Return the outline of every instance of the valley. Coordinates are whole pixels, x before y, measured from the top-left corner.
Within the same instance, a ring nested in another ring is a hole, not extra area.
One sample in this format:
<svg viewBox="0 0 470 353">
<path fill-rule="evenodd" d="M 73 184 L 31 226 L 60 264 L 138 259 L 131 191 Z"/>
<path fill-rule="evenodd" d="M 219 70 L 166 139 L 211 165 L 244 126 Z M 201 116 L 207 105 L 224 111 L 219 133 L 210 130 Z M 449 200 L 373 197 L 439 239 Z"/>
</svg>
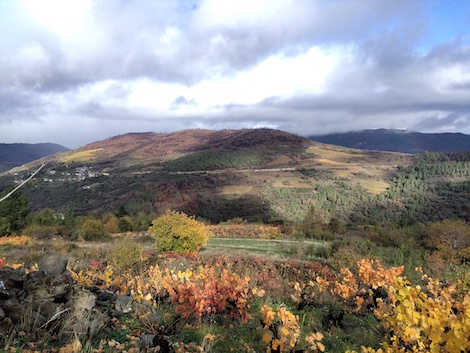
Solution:
<svg viewBox="0 0 470 353">
<path fill-rule="evenodd" d="M 0 332 L 0 348 L 7 352 L 244 352 L 340 352 L 365 351 L 379 353 L 387 344 L 394 347 L 391 353 L 414 345 L 428 349 L 438 341 L 444 352 L 454 352 L 454 346 L 468 351 L 470 272 L 468 262 L 470 246 L 470 152 L 410 154 L 360 150 L 318 143 L 276 129 L 212 131 L 188 130 L 170 134 L 127 134 L 37 160 L 0 175 L 2 196 L 31 177 L 20 190 L 0 204 Z M 47 290 L 34 284 L 48 254 L 66 260 L 66 271 L 46 278 Z M 396 298 L 406 295 L 415 312 Z M 43 168 L 31 179 L 32 173 L 43 164 Z M 429 321 L 439 316 L 439 323 Z"/>
</svg>

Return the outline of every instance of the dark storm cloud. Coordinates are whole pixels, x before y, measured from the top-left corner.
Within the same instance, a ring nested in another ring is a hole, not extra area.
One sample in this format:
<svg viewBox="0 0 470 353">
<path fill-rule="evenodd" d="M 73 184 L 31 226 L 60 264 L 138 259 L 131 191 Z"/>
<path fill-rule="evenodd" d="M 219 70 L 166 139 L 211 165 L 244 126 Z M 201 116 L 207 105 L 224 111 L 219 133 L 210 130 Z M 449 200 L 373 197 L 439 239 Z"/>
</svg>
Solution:
<svg viewBox="0 0 470 353">
<path fill-rule="evenodd" d="M 459 131 L 466 128 L 470 125 L 470 115 L 467 110 L 467 115 L 458 115 L 453 113 L 446 116 L 439 116 L 435 115 L 425 118 L 414 125 L 413 128 L 418 131 L 429 131 L 429 132 L 446 130 Z"/>
<path fill-rule="evenodd" d="M 12 89 L 0 88 L 0 121 L 13 122 L 18 120 L 18 118 L 26 120 L 34 120 L 44 112 L 43 103 L 34 93 L 23 90 L 19 91 Z"/>
</svg>

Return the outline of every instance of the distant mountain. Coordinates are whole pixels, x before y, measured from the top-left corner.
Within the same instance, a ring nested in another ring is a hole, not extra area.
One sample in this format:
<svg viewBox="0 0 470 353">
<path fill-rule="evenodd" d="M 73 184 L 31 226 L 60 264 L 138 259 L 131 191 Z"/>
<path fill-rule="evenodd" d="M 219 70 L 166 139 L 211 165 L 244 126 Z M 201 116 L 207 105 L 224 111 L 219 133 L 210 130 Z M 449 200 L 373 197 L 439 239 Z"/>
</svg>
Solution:
<svg viewBox="0 0 470 353">
<path fill-rule="evenodd" d="M 167 134 L 155 133 L 131 133 L 88 144 L 77 150 L 57 154 L 28 163 L 0 176 L 0 191 L 25 181 L 44 161 L 49 163 L 21 190 L 28 196 L 31 209 L 36 210 L 48 207 L 60 211 L 71 206 L 76 214 L 107 213 L 136 215 L 145 214 L 160 214 L 169 209 L 180 211 L 216 223 L 238 218 L 253 222 L 285 223 L 301 222 L 314 206 L 317 218 L 326 222 L 334 218 L 345 224 L 374 224 L 378 222 L 394 222 L 404 224 L 456 217 L 470 221 L 470 185 L 470 151 L 437 156 L 360 150 L 318 142 L 282 131 L 269 129 L 245 129 L 241 130 L 185 130 Z M 418 152 L 420 134 L 384 130 L 370 132 L 373 136 L 382 133 L 376 142 L 390 141 L 389 146 L 401 146 L 407 152 Z M 452 134 L 449 144 L 442 145 L 447 149 L 455 148 L 455 139 L 461 134 Z M 361 144 L 360 148 L 385 149 L 385 145 Z M 432 147 L 439 146 L 439 140 L 435 140 Z"/>
<path fill-rule="evenodd" d="M 63 146 L 57 144 L 49 143 L 28 144 L 24 143 L 18 143 L 8 144 L 0 143 L 0 171 L 8 170 L 10 169 L 38 159 L 47 156 L 60 152 L 68 151 L 69 149 Z"/>
<path fill-rule="evenodd" d="M 367 130 L 340 133 L 336 133 L 325 135 L 319 135 L 309 136 L 310 139 L 324 143 L 365 150 L 370 150 L 411 153 L 413 154 L 425 152 L 448 152 L 470 150 L 470 135 L 466 135 L 461 133 L 422 133 L 403 130 L 381 129 Z"/>
<path fill-rule="evenodd" d="M 98 160 L 107 160 L 115 158 L 137 159 L 139 160 L 165 157 L 184 154 L 189 154 L 200 151 L 215 150 L 227 152 L 251 149 L 271 149 L 282 146 L 296 148 L 307 147 L 311 142 L 307 139 L 280 130 L 264 129 L 218 130 L 194 129 L 178 131 L 173 133 L 155 133 L 151 132 L 141 133 L 130 133 L 91 143 L 80 148 L 75 152 L 96 151 L 93 156 Z"/>
</svg>

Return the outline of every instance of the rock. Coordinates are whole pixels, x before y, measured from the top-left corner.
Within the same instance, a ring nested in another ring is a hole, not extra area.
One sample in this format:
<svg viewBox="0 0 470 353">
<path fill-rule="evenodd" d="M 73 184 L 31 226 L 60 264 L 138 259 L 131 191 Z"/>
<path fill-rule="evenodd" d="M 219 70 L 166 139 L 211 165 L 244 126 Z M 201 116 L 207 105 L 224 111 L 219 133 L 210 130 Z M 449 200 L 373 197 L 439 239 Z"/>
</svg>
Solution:
<svg viewBox="0 0 470 353">
<path fill-rule="evenodd" d="M 119 295 L 109 290 L 102 290 L 96 285 L 88 287 L 75 283 L 71 274 L 66 268 L 68 263 L 68 258 L 63 255 L 49 255 L 40 260 L 38 264 L 38 270 L 27 273 L 23 268 L 15 269 L 6 266 L 0 267 L 0 336 L 7 335 L 14 329 L 16 332 L 23 331 L 28 333 L 28 337 L 39 337 L 46 332 L 50 334 L 60 332 L 62 336 L 72 337 L 78 335 L 86 335 L 90 338 L 99 334 L 102 330 L 110 325 L 111 319 L 134 311 L 149 310 L 148 307 L 139 308 L 144 304 L 135 302 L 131 295 Z M 141 339 L 145 345 L 154 347 L 162 352 L 169 352 L 170 344 L 167 337 L 162 335 L 146 335 Z M 160 321 L 157 316 L 154 321 Z"/>
<path fill-rule="evenodd" d="M 38 263 L 38 269 L 48 275 L 54 276 L 55 275 L 59 275 L 65 272 L 68 263 L 68 259 L 65 255 L 57 254 L 52 254 L 41 259 Z"/>
<path fill-rule="evenodd" d="M 155 347 L 159 347 L 158 351 L 163 353 L 168 352 L 170 352 L 170 343 L 167 337 L 163 335 L 147 334 L 149 335 L 142 335 L 141 338 L 141 343 L 147 347 L 151 348 Z"/>
<path fill-rule="evenodd" d="M 35 300 L 47 300 L 51 299 L 53 300 L 66 301 L 65 298 L 72 288 L 73 281 L 69 273 L 66 272 L 61 274 L 50 276 L 44 275 L 41 271 L 37 273 L 33 273 L 28 278 L 25 284 L 28 292 Z"/>
<path fill-rule="evenodd" d="M 140 340 L 142 344 L 150 348 L 155 347 L 154 342 L 155 337 L 156 339 L 156 335 L 152 334 L 144 334 L 146 335 L 142 335 Z"/>
<path fill-rule="evenodd" d="M 24 281 L 26 280 L 26 276 L 25 272 L 23 268 L 17 269 L 16 270 L 10 267 L 5 266 L 0 268 L 0 280 L 3 284 L 3 289 L 9 289 L 14 288 L 23 289 Z"/>
<path fill-rule="evenodd" d="M 53 319 L 56 320 L 60 318 L 65 312 L 63 310 L 63 304 L 53 303 L 55 302 L 49 301 L 45 301 L 39 308 L 41 313 L 47 320 L 48 321 Z"/>
<path fill-rule="evenodd" d="M 8 303 L 4 303 L 2 306 L 3 311 L 4 309 L 5 316 L 8 316 L 14 324 L 21 322 L 24 318 L 24 311 L 23 306 L 17 303 L 10 302 Z"/>
<path fill-rule="evenodd" d="M 96 301 L 96 296 L 90 292 L 85 290 L 75 292 L 71 299 L 73 312 L 76 317 L 81 319 L 88 312 L 92 310 L 95 305 Z"/>
<path fill-rule="evenodd" d="M 0 300 L 7 300 L 12 298 L 12 295 L 7 291 L 3 289 L 0 289 Z"/>
<path fill-rule="evenodd" d="M 116 299 L 115 309 L 119 312 L 124 313 L 128 313 L 132 311 L 132 306 L 133 298 L 129 296 L 118 295 Z"/>
<path fill-rule="evenodd" d="M 106 290 L 102 291 L 100 291 L 100 292 L 96 294 L 96 303 L 98 306 L 105 307 L 111 307 L 112 303 L 110 302 L 113 300 L 114 294 Z"/>
</svg>

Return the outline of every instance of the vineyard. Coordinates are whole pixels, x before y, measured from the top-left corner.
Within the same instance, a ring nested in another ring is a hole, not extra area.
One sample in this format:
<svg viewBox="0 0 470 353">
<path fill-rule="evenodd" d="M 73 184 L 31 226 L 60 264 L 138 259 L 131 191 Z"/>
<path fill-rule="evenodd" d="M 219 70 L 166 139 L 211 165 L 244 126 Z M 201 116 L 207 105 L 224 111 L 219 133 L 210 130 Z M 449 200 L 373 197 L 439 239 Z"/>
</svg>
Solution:
<svg viewBox="0 0 470 353">
<path fill-rule="evenodd" d="M 35 324 L 35 316 L 25 312 L 20 321 L 27 324 L 10 326 L 3 319 L 1 329 L 0 348 L 7 352 L 273 352 L 466 352 L 470 349 L 470 295 L 468 290 L 469 280 L 443 281 L 426 275 L 421 268 L 406 269 L 416 274 L 412 283 L 404 274 L 404 266 L 384 266 L 380 260 L 361 259 L 348 268 L 344 267 L 337 269 L 323 261 L 302 261 L 294 259 L 272 260 L 265 257 L 206 256 L 195 253 L 156 252 L 147 250 L 148 244 L 118 238 L 106 252 L 93 246 L 85 252 L 57 241 L 50 245 L 70 255 L 68 268 L 77 287 L 88 292 L 132 298 L 132 307 L 114 316 L 110 321 L 96 329 L 96 320 L 91 320 L 85 334 L 59 329 L 52 333 Z M 24 236 L 3 238 L 0 244 L 3 248 L 28 247 L 32 250 L 45 244 Z M 0 262 L 0 274 L 8 268 L 24 268 L 27 274 L 38 269 L 33 264 L 29 266 L 15 264 L 4 258 Z"/>
</svg>

